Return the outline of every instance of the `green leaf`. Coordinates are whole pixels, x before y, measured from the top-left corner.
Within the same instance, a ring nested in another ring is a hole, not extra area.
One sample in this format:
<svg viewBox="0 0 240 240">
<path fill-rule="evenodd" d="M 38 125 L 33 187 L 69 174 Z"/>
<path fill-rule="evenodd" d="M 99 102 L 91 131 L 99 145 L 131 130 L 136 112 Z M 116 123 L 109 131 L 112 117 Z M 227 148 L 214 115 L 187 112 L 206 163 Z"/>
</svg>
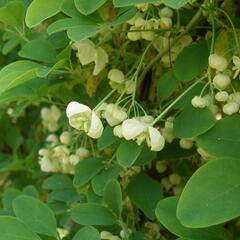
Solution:
<svg viewBox="0 0 240 240">
<path fill-rule="evenodd" d="M 1 8 L 0 9 L 0 22 L 5 23 L 3 24 L 9 25 L 15 27 L 20 31 L 22 31 L 23 23 L 23 13 L 24 9 L 23 8 L 23 4 L 19 1 L 14 1 L 10 2 L 5 6 Z"/>
<path fill-rule="evenodd" d="M 29 61 L 21 60 L 12 63 L 4 67 L 0 72 L 0 83 L 1 87 L 0 90 L 0 94 L 1 94 L 10 89 L 19 85 L 36 77 L 36 71 L 40 66 L 39 64 Z"/>
<path fill-rule="evenodd" d="M 75 171 L 74 181 L 73 182 L 76 187 L 78 187 L 82 186 L 88 182 L 96 175 L 100 172 L 103 167 L 102 160 L 104 159 L 100 158 L 89 158 L 81 161 L 77 164 Z"/>
<path fill-rule="evenodd" d="M 131 19 L 135 16 L 137 12 L 137 8 L 135 7 L 123 7 L 119 8 L 117 12 L 117 16 L 116 19 L 109 23 L 110 26 L 116 26 L 124 23 Z"/>
<path fill-rule="evenodd" d="M 163 0 L 162 2 L 167 6 L 172 7 L 170 8 L 178 9 L 184 6 L 185 5 L 189 2 L 191 1 L 189 0 L 176 0 L 178 1 L 174 0 Z"/>
<path fill-rule="evenodd" d="M 156 206 L 159 201 L 159 200 L 163 198 L 163 194 L 162 189 L 160 183 L 151 178 L 144 174 L 141 174 L 132 179 L 132 180 L 129 184 L 126 189 L 127 194 L 130 198 L 137 206 L 137 207 L 141 209 L 148 218 L 152 220 L 155 219 L 155 210 Z"/>
<path fill-rule="evenodd" d="M 0 232 L 1 232 L 0 236 L 0 240 L 41 240 L 40 237 L 30 230 L 26 225 L 16 218 L 15 217 L 5 216 L 0 216 Z"/>
<path fill-rule="evenodd" d="M 206 227 L 226 222 L 236 217 L 240 216 L 240 210 L 239 206 L 240 196 L 240 176 L 239 171 L 240 167 L 240 163 L 239 159 L 234 159 L 225 157 L 227 158 L 215 159 L 201 167 L 195 172 L 186 185 L 179 200 L 177 208 L 177 216 L 178 218 L 184 226 L 195 228 Z"/>
<path fill-rule="evenodd" d="M 200 136 L 198 136 L 197 141 L 198 146 L 202 148 L 211 155 L 219 157 L 234 157 L 238 158 L 240 155 L 240 126 L 239 124 L 240 120 L 240 116 L 238 115 L 234 115 L 236 116 L 232 116 L 226 117 L 218 121 L 217 122 L 214 127 L 204 134 Z"/>
<path fill-rule="evenodd" d="M 177 218 L 176 215 L 176 210 L 178 201 L 178 197 L 169 197 L 160 201 L 157 206 L 156 210 L 156 214 L 157 218 L 163 226 L 167 228 L 169 231 L 177 236 L 187 238 L 185 239 L 198 240 L 221 240 L 228 239 L 228 238 L 223 228 L 219 227 L 213 227 L 201 229 L 194 229 L 188 228 L 183 226 Z"/>
<path fill-rule="evenodd" d="M 143 147 L 141 152 L 137 159 L 134 163 L 133 165 L 135 166 L 138 165 L 143 165 L 152 161 L 156 158 L 157 154 L 158 153 L 150 150 L 150 148 L 146 145 L 148 144 L 143 144 Z"/>
<path fill-rule="evenodd" d="M 216 119 L 214 113 L 208 108 L 207 107 L 203 109 L 198 108 L 194 108 L 194 107 L 190 105 L 191 106 L 187 106 L 179 116 L 175 118 L 174 123 L 174 132 L 176 136 L 176 137 L 183 138 L 190 138 L 195 137 L 202 134 L 207 131 L 215 125 L 216 121 Z"/>
<path fill-rule="evenodd" d="M 128 167 L 132 166 L 137 159 L 141 152 L 143 147 L 143 145 L 139 146 L 133 141 L 127 141 L 123 139 L 120 144 L 117 150 L 116 156 L 119 164 L 124 167 Z M 131 149 L 131 151 L 128 150 Z"/>
<path fill-rule="evenodd" d="M 115 7 L 120 7 L 133 6 L 137 4 L 148 3 L 154 3 L 156 2 L 157 4 L 158 0 L 113 0 L 113 3 Z"/>
<path fill-rule="evenodd" d="M 108 207 L 119 217 L 121 216 L 122 208 L 122 195 L 121 188 L 119 182 L 114 179 L 107 183 L 104 193 L 104 200 Z"/>
<path fill-rule="evenodd" d="M 72 181 L 70 177 L 69 177 L 65 175 L 57 174 L 52 176 L 51 176 L 45 180 L 44 181 L 42 185 L 42 188 L 45 189 L 55 190 L 64 189 L 72 189 L 73 187 Z"/>
<path fill-rule="evenodd" d="M 31 41 L 26 43 L 19 52 L 19 56 L 21 56 L 21 57 L 44 62 L 51 63 L 56 61 L 56 51 L 53 45 L 49 42 L 45 40 L 33 40 Z"/>
<path fill-rule="evenodd" d="M 115 217 L 109 209 L 105 207 L 98 204 L 90 203 L 85 203 L 87 204 L 83 204 L 77 205 L 79 206 L 74 209 L 73 209 L 71 213 L 72 219 L 76 222 L 81 225 L 100 225 L 104 226 L 105 225 L 112 225 L 116 224 L 116 219 Z"/>
<path fill-rule="evenodd" d="M 15 151 L 17 150 L 22 143 L 23 141 L 23 137 L 21 136 L 20 129 L 16 126 L 12 126 L 14 127 L 11 127 L 7 133 L 6 137 L 6 141 L 9 146 Z"/>
<path fill-rule="evenodd" d="M 117 165 L 113 165 L 113 166 L 107 169 L 103 169 L 100 174 L 99 174 L 92 179 L 91 184 L 94 191 L 97 195 L 102 196 L 104 192 L 104 190 L 108 182 L 113 179 L 117 179 L 119 175 L 120 169 L 121 168 Z"/>
<path fill-rule="evenodd" d="M 74 0 L 75 5 L 78 11 L 83 14 L 86 15 L 88 15 L 94 12 L 104 4 L 107 0 Z"/>
<path fill-rule="evenodd" d="M 61 7 L 63 0 L 50 0 L 52 1 L 44 0 L 33 0 L 27 10 L 26 17 L 26 25 L 30 28 L 34 27 L 41 23 L 43 21 L 50 17 L 51 17 L 58 13 L 61 9 Z"/>
<path fill-rule="evenodd" d="M 49 207 L 45 204 L 39 200 L 33 197 L 27 196 L 18 196 L 13 202 L 13 207 L 15 215 L 21 220 L 35 232 L 41 234 L 56 237 L 57 235 L 56 227 L 57 228 L 55 217 L 53 213 Z"/>
<path fill-rule="evenodd" d="M 113 133 L 113 128 L 109 126 L 107 126 L 103 131 L 102 135 L 98 140 L 98 144 L 97 142 L 98 148 L 99 150 L 103 150 L 105 148 L 110 146 L 115 143 L 115 142 L 119 140 L 118 139 Z"/>
<path fill-rule="evenodd" d="M 193 44 L 184 48 L 177 57 L 176 61 L 175 62 L 173 70 L 174 70 L 174 74 L 178 80 L 183 81 L 189 81 L 196 77 L 207 67 L 208 63 L 208 59 L 209 53 L 207 45 L 208 44 L 204 41 L 205 42 L 195 43 Z"/>
<path fill-rule="evenodd" d="M 174 75 L 173 71 L 171 70 L 170 70 L 162 76 L 160 80 L 158 81 L 157 90 L 158 101 L 161 103 L 162 101 L 167 99 L 176 89 L 179 82 L 179 81 Z"/>
<path fill-rule="evenodd" d="M 91 226 L 86 226 L 88 227 L 84 227 L 79 230 L 75 235 L 72 240 L 101 240 L 100 234 L 99 233 L 97 229 Z"/>
</svg>

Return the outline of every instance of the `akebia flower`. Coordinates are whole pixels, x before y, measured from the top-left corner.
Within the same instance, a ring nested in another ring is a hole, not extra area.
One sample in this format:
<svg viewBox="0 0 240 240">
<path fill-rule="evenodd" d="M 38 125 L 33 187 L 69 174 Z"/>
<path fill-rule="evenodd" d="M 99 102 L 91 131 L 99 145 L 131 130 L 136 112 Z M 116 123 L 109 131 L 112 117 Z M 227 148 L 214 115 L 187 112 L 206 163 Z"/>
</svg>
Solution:
<svg viewBox="0 0 240 240">
<path fill-rule="evenodd" d="M 223 57 L 219 55 L 215 54 L 211 54 L 208 59 L 209 65 L 211 68 L 216 69 L 216 70 L 221 72 L 225 70 L 226 70 L 226 69 L 228 65 L 228 64 L 227 60 Z"/>
<path fill-rule="evenodd" d="M 101 47 L 96 47 L 94 43 L 91 40 L 87 39 L 86 39 L 79 42 L 77 42 L 72 45 L 73 49 L 77 50 L 77 54 L 76 55 L 80 62 L 83 66 L 93 62 L 95 63 L 95 66 L 93 71 L 93 75 L 97 75 L 104 69 L 106 64 L 109 61 L 108 56 L 105 50 Z"/>
<path fill-rule="evenodd" d="M 103 127 L 102 123 L 100 119 L 94 111 L 93 111 L 87 106 L 74 101 L 68 104 L 66 111 L 67 116 L 69 120 L 69 124 L 74 128 L 78 130 L 86 132 L 87 135 L 93 138 L 98 138 L 102 135 Z"/>
<path fill-rule="evenodd" d="M 164 147 L 165 143 L 165 139 L 164 138 L 161 134 L 156 128 L 152 127 L 148 127 L 148 137 L 146 138 L 148 146 L 150 147 L 152 151 L 161 151 Z"/>
<path fill-rule="evenodd" d="M 229 76 L 225 74 L 217 74 L 213 79 L 213 84 L 217 89 L 224 90 L 231 82 L 231 80 Z"/>
</svg>

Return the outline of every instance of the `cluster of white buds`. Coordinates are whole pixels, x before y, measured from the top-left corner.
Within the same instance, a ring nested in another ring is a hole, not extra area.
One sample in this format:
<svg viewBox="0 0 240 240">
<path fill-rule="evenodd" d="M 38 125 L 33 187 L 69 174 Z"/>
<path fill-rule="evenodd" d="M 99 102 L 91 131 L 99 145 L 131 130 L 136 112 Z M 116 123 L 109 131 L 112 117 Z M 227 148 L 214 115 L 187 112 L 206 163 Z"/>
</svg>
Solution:
<svg viewBox="0 0 240 240">
<path fill-rule="evenodd" d="M 144 225 L 145 234 L 148 236 L 148 239 L 152 239 L 156 240 L 161 239 L 161 236 L 160 232 L 161 228 L 160 228 L 159 224 L 152 222 L 146 222 Z"/>
<path fill-rule="evenodd" d="M 172 117 L 168 117 L 165 122 L 165 125 L 163 129 L 162 130 L 163 136 L 165 140 L 169 143 L 172 143 L 175 138 L 174 132 L 173 129 L 173 124 L 174 118 Z"/>
<path fill-rule="evenodd" d="M 69 124 L 74 128 L 80 131 L 84 131 L 89 137 L 96 139 L 100 137 L 101 137 L 103 130 L 103 125 L 100 119 L 97 115 L 96 112 L 92 111 L 89 107 L 83 104 L 74 101 L 69 103 L 66 110 L 66 114 L 69 120 Z"/>
<path fill-rule="evenodd" d="M 132 41 L 136 41 L 140 39 L 144 39 L 148 41 L 152 41 L 155 37 L 154 29 L 155 30 L 159 29 L 166 30 L 167 30 L 171 28 L 173 24 L 172 22 L 173 12 L 170 8 L 166 7 L 163 7 L 159 12 L 160 19 L 153 18 L 149 19 L 145 19 L 139 14 L 130 21 L 129 22 L 132 26 L 131 25 L 130 30 L 128 33 L 128 38 Z"/>
<path fill-rule="evenodd" d="M 135 90 L 135 82 L 132 80 L 125 80 L 125 76 L 123 72 L 121 70 L 117 69 L 111 69 L 108 74 L 109 83 L 111 87 L 113 89 L 121 84 L 122 85 L 118 88 L 118 92 L 121 93 L 123 92 L 127 94 L 132 94 Z"/>
<path fill-rule="evenodd" d="M 152 151 L 161 151 L 163 148 L 165 144 L 165 140 L 163 136 L 161 134 L 159 130 L 151 126 L 153 119 L 151 116 L 144 116 L 140 117 L 136 117 L 129 119 L 125 120 L 122 124 L 115 127 L 114 130 L 114 135 L 120 138 L 124 138 L 127 140 L 131 140 L 136 141 L 137 144 L 140 145 L 145 141 L 146 141 L 148 146 L 150 147 Z"/>
<path fill-rule="evenodd" d="M 58 120 L 59 120 L 61 116 L 61 112 L 59 108 L 54 105 L 53 105 L 49 108 L 45 107 L 41 109 L 41 117 L 43 126 L 50 132 L 56 132 L 59 128 Z"/>
<path fill-rule="evenodd" d="M 175 173 L 173 173 L 167 177 L 162 178 L 161 181 L 162 186 L 167 190 L 165 191 L 170 191 L 170 190 L 175 194 L 173 195 L 178 195 L 182 192 L 183 188 L 182 183 L 182 178 L 179 174 Z"/>
<path fill-rule="evenodd" d="M 82 65 L 87 65 L 93 62 L 95 63 L 95 66 L 93 71 L 93 75 L 98 75 L 105 67 L 109 60 L 108 56 L 106 52 L 102 47 L 96 46 L 95 45 L 91 40 L 87 39 L 74 43 L 71 47 L 75 50 L 77 50 L 77 57 Z"/>
<path fill-rule="evenodd" d="M 100 234 L 101 240 L 120 240 L 122 239 L 118 236 L 116 235 L 114 235 L 110 232 L 106 231 L 102 231 Z"/>
<path fill-rule="evenodd" d="M 90 154 L 89 150 L 83 147 L 81 147 L 74 151 L 70 151 L 69 146 L 71 142 L 71 133 L 66 131 L 61 134 L 59 138 L 54 134 L 51 134 L 47 136 L 46 140 L 47 144 L 46 148 L 43 148 L 39 150 L 39 162 L 41 170 L 45 172 L 59 172 L 73 174 L 74 172 L 74 166 L 81 160 L 88 157 Z"/>
</svg>

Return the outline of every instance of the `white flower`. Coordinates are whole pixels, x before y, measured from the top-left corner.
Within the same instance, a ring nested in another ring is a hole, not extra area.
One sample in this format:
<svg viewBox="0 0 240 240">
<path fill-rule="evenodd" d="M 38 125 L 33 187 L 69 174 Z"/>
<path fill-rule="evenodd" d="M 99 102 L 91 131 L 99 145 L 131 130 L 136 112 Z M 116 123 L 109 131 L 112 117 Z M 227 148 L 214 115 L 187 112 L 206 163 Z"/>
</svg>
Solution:
<svg viewBox="0 0 240 240">
<path fill-rule="evenodd" d="M 233 78 L 236 79 L 240 72 L 240 58 L 237 56 L 233 56 L 233 63 L 235 66 L 231 69 L 234 71 L 235 71 Z"/>
<path fill-rule="evenodd" d="M 213 84 L 217 89 L 224 90 L 231 82 L 231 80 L 229 76 L 225 74 L 217 74 L 213 79 Z"/>
<path fill-rule="evenodd" d="M 125 80 L 125 76 L 124 76 L 123 72 L 118 69 L 111 69 L 108 74 L 108 78 L 109 80 L 117 83 L 121 83 Z"/>
<path fill-rule="evenodd" d="M 130 119 L 128 119 L 123 122 L 122 127 L 122 133 L 123 137 L 127 140 L 133 140 L 135 139 L 142 133 L 146 130 L 146 125 L 142 122 L 134 118 Z"/>
<path fill-rule="evenodd" d="M 113 131 L 114 136 L 118 136 L 116 137 L 121 138 L 123 137 L 122 130 L 122 125 L 117 125 L 119 126 L 115 126 L 113 130 Z"/>
<path fill-rule="evenodd" d="M 229 95 L 229 101 L 231 101 L 236 102 L 240 107 L 240 92 L 236 92 Z"/>
<path fill-rule="evenodd" d="M 173 12 L 170 8 L 166 7 L 165 7 L 159 10 L 159 16 L 162 17 L 172 18 L 174 13 Z"/>
<path fill-rule="evenodd" d="M 74 154 L 72 154 L 71 156 L 70 154 L 69 161 L 73 166 L 77 165 L 80 160 L 80 157 L 78 155 Z"/>
<path fill-rule="evenodd" d="M 76 150 L 76 154 L 80 157 L 80 161 L 81 160 L 85 158 L 89 157 L 90 153 L 89 150 L 83 147 L 81 147 Z"/>
<path fill-rule="evenodd" d="M 151 41 L 153 40 L 155 35 L 154 31 L 149 31 L 152 29 L 152 25 L 148 22 L 144 22 L 146 23 L 140 28 L 143 30 L 149 30 L 147 31 L 142 31 L 141 34 L 141 38 L 147 40 L 147 41 Z"/>
<path fill-rule="evenodd" d="M 140 39 L 141 37 L 141 32 L 137 31 L 133 31 L 136 30 L 138 30 L 138 28 L 134 26 L 132 26 L 131 25 L 130 30 L 127 35 L 128 39 L 132 41 L 136 41 Z"/>
<path fill-rule="evenodd" d="M 168 17 L 162 17 L 160 20 L 160 28 L 163 29 L 170 29 L 172 26 L 172 19 Z"/>
<path fill-rule="evenodd" d="M 60 142 L 66 145 L 69 145 L 71 142 L 71 133 L 67 131 L 64 131 L 60 136 Z"/>
<path fill-rule="evenodd" d="M 215 94 L 215 99 L 219 102 L 223 102 L 227 101 L 229 96 L 227 92 L 225 91 L 219 91 L 219 92 Z"/>
<path fill-rule="evenodd" d="M 58 142 L 58 138 L 55 134 L 51 134 L 47 136 L 46 141 L 52 143 L 53 144 L 57 144 Z"/>
<path fill-rule="evenodd" d="M 46 157 L 41 157 L 43 158 L 40 158 L 39 162 L 41 170 L 44 172 L 57 172 L 59 169 L 57 164 L 52 162 L 53 161 L 48 160 L 50 159 Z"/>
<path fill-rule="evenodd" d="M 95 66 L 93 71 L 93 75 L 98 75 L 105 67 L 106 63 L 108 63 L 108 56 L 105 50 L 101 47 L 96 47 L 94 43 L 91 40 L 87 39 L 73 44 L 73 48 L 77 50 L 77 56 L 80 62 L 83 66 L 93 62 L 95 63 Z"/>
<path fill-rule="evenodd" d="M 110 126 L 114 126 L 120 124 L 122 122 L 126 119 L 127 119 L 127 114 L 122 108 L 115 104 L 109 104 L 106 106 L 105 113 L 104 111 L 103 116 L 107 121 Z"/>
<path fill-rule="evenodd" d="M 147 143 L 150 148 L 151 146 L 151 150 L 154 151 L 161 151 L 164 147 L 165 143 L 165 139 L 164 138 L 161 134 L 157 129 L 152 127 L 148 127 L 148 134 L 149 134 L 147 138 Z"/>
<path fill-rule="evenodd" d="M 228 64 L 227 60 L 223 57 L 216 54 L 211 54 L 208 59 L 209 65 L 211 68 L 216 69 L 216 70 L 221 72 L 225 70 L 226 70 L 227 66 L 228 66 Z"/>
<path fill-rule="evenodd" d="M 78 130 L 86 132 L 88 136 L 92 137 L 93 138 L 98 138 L 102 135 L 103 127 L 102 123 L 100 119 L 95 112 L 91 110 L 87 105 L 81 104 L 77 102 L 70 102 L 67 107 L 66 112 L 67 116 L 69 119 L 69 123 L 70 125 Z"/>
</svg>

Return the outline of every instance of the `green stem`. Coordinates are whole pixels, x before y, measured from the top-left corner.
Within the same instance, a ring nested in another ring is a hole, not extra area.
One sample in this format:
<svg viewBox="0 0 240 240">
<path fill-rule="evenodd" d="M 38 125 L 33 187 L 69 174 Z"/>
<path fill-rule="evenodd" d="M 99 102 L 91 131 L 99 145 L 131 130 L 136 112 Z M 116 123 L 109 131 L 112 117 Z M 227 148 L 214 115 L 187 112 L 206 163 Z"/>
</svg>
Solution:
<svg viewBox="0 0 240 240">
<path fill-rule="evenodd" d="M 152 126 L 156 124 L 159 121 L 166 115 L 164 114 L 167 114 L 169 110 L 171 110 L 174 105 L 184 96 L 193 88 L 200 82 L 207 77 L 205 76 L 207 75 L 205 75 L 194 83 L 188 88 L 179 96 L 164 110 L 163 110 L 161 114 L 156 118 L 155 119 L 152 124 Z"/>
</svg>

